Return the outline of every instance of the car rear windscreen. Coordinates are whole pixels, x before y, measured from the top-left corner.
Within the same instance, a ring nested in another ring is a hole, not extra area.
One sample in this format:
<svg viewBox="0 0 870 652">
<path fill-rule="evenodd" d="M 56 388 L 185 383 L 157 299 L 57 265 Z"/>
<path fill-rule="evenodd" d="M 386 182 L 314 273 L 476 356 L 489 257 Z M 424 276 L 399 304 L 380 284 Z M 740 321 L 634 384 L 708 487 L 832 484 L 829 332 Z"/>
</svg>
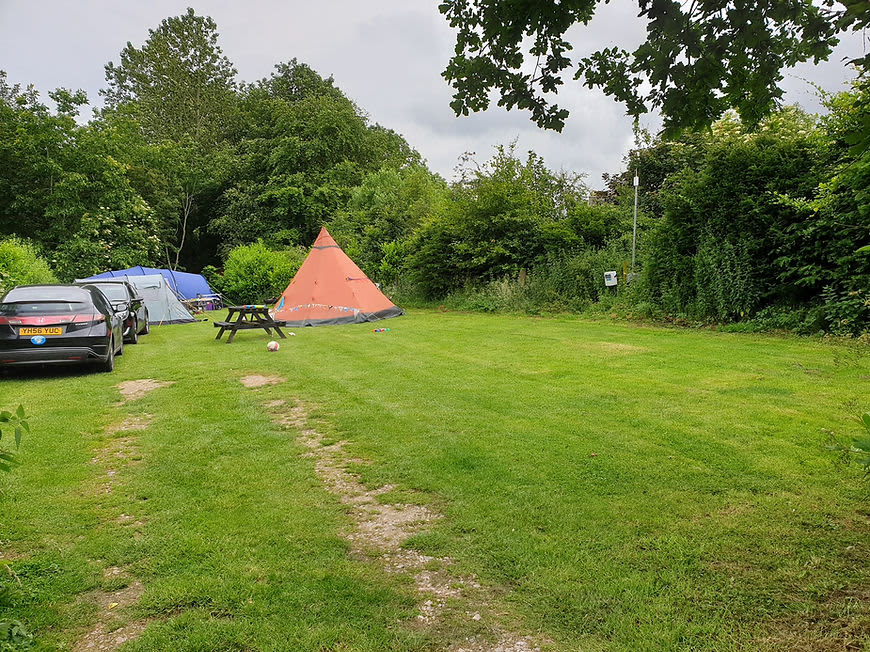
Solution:
<svg viewBox="0 0 870 652">
<path fill-rule="evenodd" d="M 0 316 L 20 316 L 63 315 L 89 312 L 93 312 L 94 308 L 92 302 L 54 301 L 32 301 L 34 302 L 22 301 L 24 302 L 6 303 L 0 304 Z"/>
<path fill-rule="evenodd" d="M 74 286 L 52 286 L 26 286 L 18 287 L 11 289 L 1 301 L 8 303 L 16 303 L 30 301 L 36 302 L 43 301 L 49 302 L 54 301 L 91 302 L 90 293 L 85 289 Z"/>
<path fill-rule="evenodd" d="M 8 316 L 45 315 L 57 315 L 84 312 L 94 312 L 93 300 L 89 291 L 78 287 L 70 286 L 26 286 L 13 289 L 5 296 L 0 304 L 0 315 Z"/>
</svg>

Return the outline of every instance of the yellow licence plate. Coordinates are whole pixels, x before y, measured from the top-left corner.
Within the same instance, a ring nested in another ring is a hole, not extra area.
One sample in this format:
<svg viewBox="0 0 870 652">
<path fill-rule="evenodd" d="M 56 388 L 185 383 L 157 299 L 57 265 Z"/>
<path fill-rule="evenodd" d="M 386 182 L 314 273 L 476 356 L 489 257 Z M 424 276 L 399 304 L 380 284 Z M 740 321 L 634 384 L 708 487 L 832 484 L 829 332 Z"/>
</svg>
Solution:
<svg viewBox="0 0 870 652">
<path fill-rule="evenodd" d="M 19 331 L 19 336 L 48 335 L 62 335 L 62 327 L 22 327 Z"/>
</svg>

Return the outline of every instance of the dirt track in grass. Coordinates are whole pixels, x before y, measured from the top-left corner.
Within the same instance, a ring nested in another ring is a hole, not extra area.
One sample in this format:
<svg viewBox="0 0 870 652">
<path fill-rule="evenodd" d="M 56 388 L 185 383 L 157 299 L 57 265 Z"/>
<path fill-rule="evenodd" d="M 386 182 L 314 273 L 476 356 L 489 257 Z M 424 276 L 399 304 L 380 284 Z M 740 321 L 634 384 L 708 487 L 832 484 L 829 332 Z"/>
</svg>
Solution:
<svg viewBox="0 0 870 652">
<path fill-rule="evenodd" d="M 450 557 L 432 557 L 401 546 L 412 536 L 425 531 L 442 516 L 427 506 L 414 504 L 384 502 L 382 497 L 396 488 L 389 484 L 372 489 L 366 487 L 347 467 L 351 464 L 366 463 L 349 456 L 345 449 L 347 442 L 343 440 L 327 444 L 322 434 L 308 426 L 309 409 L 301 402 L 291 406 L 282 400 L 271 400 L 264 403 L 276 423 L 299 432 L 298 441 L 309 450 L 303 455 L 314 459 L 316 473 L 327 489 L 349 508 L 354 524 L 353 530 L 342 533 L 350 545 L 352 557 L 376 559 L 387 573 L 411 575 L 418 597 L 418 613 L 415 626 L 435 632 L 443 639 L 450 620 L 465 618 L 474 622 L 481 634 L 450 643 L 449 648 L 452 652 L 535 652 L 540 649 L 531 638 L 506 632 L 496 623 L 489 593 L 473 576 L 463 576 L 450 572 L 455 563 Z M 247 387 L 259 387 L 268 383 L 249 384 L 252 377 L 248 376 L 241 380 Z"/>
</svg>

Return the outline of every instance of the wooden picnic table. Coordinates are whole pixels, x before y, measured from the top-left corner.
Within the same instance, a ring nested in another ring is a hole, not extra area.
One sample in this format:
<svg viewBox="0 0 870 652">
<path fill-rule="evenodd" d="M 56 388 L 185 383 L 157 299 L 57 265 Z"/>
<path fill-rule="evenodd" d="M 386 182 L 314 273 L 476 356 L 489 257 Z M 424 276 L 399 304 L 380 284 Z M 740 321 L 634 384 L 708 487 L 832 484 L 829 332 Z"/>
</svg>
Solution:
<svg viewBox="0 0 870 652">
<path fill-rule="evenodd" d="M 284 322 L 274 320 L 268 313 L 268 305 L 241 305 L 239 306 L 229 306 L 226 321 L 215 321 L 214 326 L 220 329 L 215 339 L 219 340 L 226 329 L 231 332 L 226 343 L 232 342 L 238 330 L 256 329 L 261 328 L 271 335 L 271 328 L 282 338 L 287 339 L 279 327 L 284 326 Z"/>
</svg>

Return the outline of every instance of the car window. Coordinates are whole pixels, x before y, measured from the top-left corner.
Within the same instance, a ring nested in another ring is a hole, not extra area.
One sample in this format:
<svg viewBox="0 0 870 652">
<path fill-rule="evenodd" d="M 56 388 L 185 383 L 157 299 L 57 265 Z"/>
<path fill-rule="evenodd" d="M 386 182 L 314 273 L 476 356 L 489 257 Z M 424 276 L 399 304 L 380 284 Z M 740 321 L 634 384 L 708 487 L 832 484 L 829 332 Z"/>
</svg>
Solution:
<svg viewBox="0 0 870 652">
<path fill-rule="evenodd" d="M 92 288 L 92 300 L 99 311 L 110 314 L 113 312 L 109 301 L 103 293 L 96 288 Z"/>
<path fill-rule="evenodd" d="M 121 301 L 128 302 L 130 299 L 126 287 L 120 284 L 95 284 L 109 299 L 111 301 Z"/>
</svg>

